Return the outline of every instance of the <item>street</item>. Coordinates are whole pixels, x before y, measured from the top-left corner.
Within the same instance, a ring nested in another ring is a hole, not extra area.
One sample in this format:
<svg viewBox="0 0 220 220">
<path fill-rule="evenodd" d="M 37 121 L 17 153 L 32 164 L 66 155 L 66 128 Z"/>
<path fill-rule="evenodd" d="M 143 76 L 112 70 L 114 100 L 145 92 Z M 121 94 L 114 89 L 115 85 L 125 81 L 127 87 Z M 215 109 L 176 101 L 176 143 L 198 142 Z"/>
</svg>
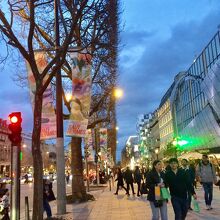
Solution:
<svg viewBox="0 0 220 220">
<path fill-rule="evenodd" d="M 27 184 L 21 184 L 21 188 L 20 205 L 21 210 L 20 215 L 20 219 L 24 219 L 25 215 L 25 197 L 28 196 L 29 203 L 29 207 L 30 211 L 32 210 L 33 202 L 33 183 L 29 183 Z M 66 192 L 68 195 L 71 191 L 71 185 L 66 185 Z M 54 182 L 53 185 L 53 189 L 55 196 L 56 194 L 56 182 Z M 55 209 L 56 203 L 56 201 L 52 202 L 51 201 L 52 207 L 53 205 Z M 7 185 L 7 188 L 10 189 L 10 185 Z M 31 214 L 30 215 L 31 217 Z"/>
<path fill-rule="evenodd" d="M 124 191 L 120 190 L 118 196 L 114 195 L 115 187 L 110 191 L 108 186 L 104 187 L 100 187 L 94 191 L 89 192 L 94 195 L 97 201 L 90 201 L 85 203 L 75 204 L 67 204 L 67 214 L 62 216 L 62 219 L 77 220 L 114 220 L 151 220 L 151 212 L 150 207 L 145 194 L 141 197 L 133 196 L 128 197 Z M 187 216 L 187 220 L 200 220 L 198 219 L 207 220 L 220 220 L 220 191 L 218 187 L 214 187 L 213 210 L 207 211 L 205 208 L 203 196 L 203 190 L 200 186 L 196 191 L 198 197 L 198 201 L 201 209 L 200 213 L 196 213 L 193 211 L 189 211 Z M 21 185 L 21 219 L 24 219 L 24 197 L 29 196 L 30 205 L 30 209 L 32 209 L 32 190 L 33 184 Z M 173 220 L 174 216 L 171 204 L 169 201 L 168 206 L 168 219 Z M 49 203 L 51 204 L 53 216 L 56 216 L 56 201 Z M 67 192 L 71 192 L 71 187 L 67 185 Z M 56 185 L 54 182 L 54 193 L 56 194 Z M 43 217 L 47 218 L 46 217 L 45 212 Z"/>
</svg>

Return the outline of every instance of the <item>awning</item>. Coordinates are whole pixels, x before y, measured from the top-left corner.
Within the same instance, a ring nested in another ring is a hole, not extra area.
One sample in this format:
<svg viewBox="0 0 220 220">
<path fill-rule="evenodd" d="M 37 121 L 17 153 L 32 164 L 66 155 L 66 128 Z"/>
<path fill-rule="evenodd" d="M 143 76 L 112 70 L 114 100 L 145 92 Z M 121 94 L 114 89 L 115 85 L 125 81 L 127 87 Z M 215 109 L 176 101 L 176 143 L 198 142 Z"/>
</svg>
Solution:
<svg viewBox="0 0 220 220">
<path fill-rule="evenodd" d="M 180 159 L 188 159 L 186 160 L 191 159 L 201 159 L 202 158 L 202 154 L 197 152 L 188 152 L 190 153 L 186 153 L 178 157 Z"/>
</svg>

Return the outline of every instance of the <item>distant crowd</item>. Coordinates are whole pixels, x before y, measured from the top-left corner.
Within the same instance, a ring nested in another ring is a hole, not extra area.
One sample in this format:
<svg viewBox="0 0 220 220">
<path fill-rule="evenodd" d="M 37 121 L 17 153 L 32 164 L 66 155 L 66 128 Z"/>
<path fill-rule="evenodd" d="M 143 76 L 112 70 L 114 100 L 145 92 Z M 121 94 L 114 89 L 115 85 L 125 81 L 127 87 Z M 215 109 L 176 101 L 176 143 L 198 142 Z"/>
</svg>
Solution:
<svg viewBox="0 0 220 220">
<path fill-rule="evenodd" d="M 120 189 L 124 189 L 127 196 L 130 196 L 130 188 L 134 196 L 135 194 L 134 187 L 134 183 L 137 183 L 137 197 L 141 196 L 142 194 L 146 194 L 152 211 L 152 220 L 168 220 L 167 209 L 167 203 L 170 199 L 175 216 L 175 220 L 182 220 L 186 219 L 187 213 L 190 210 L 200 211 L 195 190 L 198 182 L 202 185 L 204 192 L 204 198 L 207 210 L 213 209 L 212 205 L 213 193 L 213 184 L 220 186 L 220 181 L 217 181 L 217 174 L 219 177 L 219 169 L 216 169 L 214 165 L 209 161 L 208 155 L 202 155 L 202 160 L 197 161 L 197 164 L 189 164 L 188 159 L 183 159 L 179 162 L 176 158 L 171 158 L 168 162 L 164 163 L 160 160 L 156 160 L 152 163 L 152 167 L 150 170 L 146 168 L 142 169 L 136 166 L 133 172 L 128 166 L 124 172 L 119 168 L 117 169 L 117 173 L 115 181 L 117 181 L 117 187 L 115 195 L 118 195 Z"/>
</svg>

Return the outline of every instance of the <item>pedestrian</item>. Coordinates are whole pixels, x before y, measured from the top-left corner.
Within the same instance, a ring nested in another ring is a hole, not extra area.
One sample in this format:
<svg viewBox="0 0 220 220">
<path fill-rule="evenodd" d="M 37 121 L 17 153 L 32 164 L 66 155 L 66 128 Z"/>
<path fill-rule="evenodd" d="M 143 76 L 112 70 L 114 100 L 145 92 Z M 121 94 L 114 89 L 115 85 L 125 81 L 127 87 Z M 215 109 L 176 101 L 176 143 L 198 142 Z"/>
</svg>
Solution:
<svg viewBox="0 0 220 220">
<path fill-rule="evenodd" d="M 5 188 L 2 188 L 0 191 L 0 219 L 3 220 L 10 220 L 9 215 L 9 209 L 10 205 L 9 200 L 9 190 Z"/>
<path fill-rule="evenodd" d="M 70 174 L 68 171 L 66 174 L 66 180 L 67 184 L 69 184 Z"/>
<path fill-rule="evenodd" d="M 170 167 L 169 161 L 165 161 L 164 164 L 164 172 L 166 172 L 170 170 L 171 170 L 171 165 Z"/>
<path fill-rule="evenodd" d="M 161 215 L 161 220 L 168 220 L 167 213 L 167 201 L 165 200 L 160 200 L 158 201 L 155 196 L 155 187 L 159 186 L 160 188 L 165 187 L 164 180 L 164 175 L 165 175 L 162 171 L 162 164 L 160 160 L 155 160 L 153 163 L 153 167 L 151 171 L 148 174 L 146 180 L 147 188 L 148 186 L 149 190 L 147 198 L 149 200 L 152 213 L 152 220 L 159 220 Z"/>
<path fill-rule="evenodd" d="M 129 167 L 129 165 L 124 173 L 124 178 L 126 182 L 127 186 L 127 194 L 130 195 L 129 193 L 130 187 L 131 186 L 132 191 L 133 195 L 135 194 L 134 189 L 133 183 L 134 181 L 132 172 Z"/>
<path fill-rule="evenodd" d="M 191 167 L 187 164 L 189 164 L 187 159 L 182 159 L 181 162 L 182 165 L 182 169 L 186 172 L 189 177 L 190 183 L 192 186 L 193 188 L 194 186 L 195 174 L 195 170 Z M 188 209 L 190 210 L 194 210 L 191 207 L 191 201 L 192 195 L 190 191 L 186 192 L 189 194 L 187 194 L 188 200 Z"/>
<path fill-rule="evenodd" d="M 126 188 L 124 186 L 123 175 L 120 168 L 118 168 L 117 171 L 117 178 L 114 180 L 117 181 L 117 188 L 115 193 L 113 194 L 118 195 L 118 190 L 121 188 L 125 189 L 127 195 L 128 193 L 128 192 Z"/>
<path fill-rule="evenodd" d="M 48 180 L 44 179 L 43 180 L 43 207 L 45 212 L 46 210 L 47 218 L 51 218 L 52 217 L 52 213 L 51 208 L 49 202 L 49 201 L 53 201 L 51 199 L 53 198 L 51 197 L 55 195 L 53 194 L 52 196 L 51 191 L 52 190 L 51 185 L 53 183 L 49 183 Z"/>
<path fill-rule="evenodd" d="M 145 168 L 145 166 L 142 170 L 142 178 L 146 183 L 146 179 L 149 172 L 149 167 Z"/>
<path fill-rule="evenodd" d="M 28 176 L 27 172 L 24 176 L 25 180 L 24 183 L 28 184 L 29 180 L 28 182 Z"/>
<path fill-rule="evenodd" d="M 113 186 L 114 188 L 114 176 L 113 171 L 110 171 L 110 178 Z"/>
<path fill-rule="evenodd" d="M 134 173 L 134 182 L 136 182 L 138 186 L 137 195 L 139 198 L 140 194 L 140 190 L 142 178 L 142 175 L 138 166 L 136 166 Z"/>
<path fill-rule="evenodd" d="M 212 204 L 213 194 L 213 183 L 217 184 L 217 179 L 214 165 L 211 165 L 213 164 L 209 162 L 209 159 L 207 154 L 203 154 L 202 157 L 202 161 L 197 165 L 196 170 L 196 175 L 197 179 L 201 184 L 202 185 L 204 190 L 204 194 L 205 202 L 207 210 L 211 210 L 212 209 L 211 202 Z"/>
<path fill-rule="evenodd" d="M 175 215 L 175 220 L 184 220 L 186 217 L 188 210 L 188 202 L 187 198 L 188 190 L 194 198 L 194 199 L 198 199 L 195 193 L 194 188 L 190 182 L 190 179 L 188 174 L 182 169 L 178 167 L 178 160 L 175 158 L 171 158 L 169 161 L 170 167 L 171 169 L 166 172 L 164 181 L 165 183 L 169 188 L 171 196 L 171 201 Z"/>
</svg>

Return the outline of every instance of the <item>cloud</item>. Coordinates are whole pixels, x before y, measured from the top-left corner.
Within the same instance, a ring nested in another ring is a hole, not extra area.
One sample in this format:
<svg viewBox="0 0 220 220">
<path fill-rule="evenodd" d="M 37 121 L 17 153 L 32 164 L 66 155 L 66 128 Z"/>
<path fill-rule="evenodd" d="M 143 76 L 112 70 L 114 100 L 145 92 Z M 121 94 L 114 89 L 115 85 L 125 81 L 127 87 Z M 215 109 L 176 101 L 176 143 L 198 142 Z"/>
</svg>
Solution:
<svg viewBox="0 0 220 220">
<path fill-rule="evenodd" d="M 170 33 L 169 37 L 156 38 L 153 44 L 146 43 L 147 39 L 151 41 L 155 34 L 140 34 L 140 44 L 134 41 L 132 36 L 136 36 L 137 33 L 128 32 L 128 38 L 124 37 L 127 41 L 128 48 L 125 48 L 125 52 L 131 50 L 132 44 L 134 45 L 133 49 L 137 48 L 141 45 L 140 53 L 134 54 L 135 62 L 130 62 L 130 65 L 122 59 L 120 61 L 120 84 L 125 91 L 125 96 L 123 101 L 117 109 L 119 126 L 126 125 L 122 134 L 120 134 L 120 139 L 126 139 L 131 133 L 136 134 L 136 123 L 138 114 L 142 113 L 147 113 L 156 109 L 159 105 L 161 99 L 172 83 L 174 77 L 177 73 L 188 69 L 192 63 L 195 57 L 199 55 L 217 31 L 217 27 L 220 20 L 220 11 L 216 10 L 207 15 L 203 20 L 192 20 L 185 22 L 180 22 L 170 27 Z"/>
<path fill-rule="evenodd" d="M 145 30 L 136 30 L 132 29 L 134 30 L 127 30 L 126 32 L 122 32 L 121 36 L 122 42 L 126 47 L 128 50 L 128 48 L 136 46 L 144 43 L 148 39 L 154 36 L 155 34 L 155 32 L 149 32 Z"/>
</svg>

